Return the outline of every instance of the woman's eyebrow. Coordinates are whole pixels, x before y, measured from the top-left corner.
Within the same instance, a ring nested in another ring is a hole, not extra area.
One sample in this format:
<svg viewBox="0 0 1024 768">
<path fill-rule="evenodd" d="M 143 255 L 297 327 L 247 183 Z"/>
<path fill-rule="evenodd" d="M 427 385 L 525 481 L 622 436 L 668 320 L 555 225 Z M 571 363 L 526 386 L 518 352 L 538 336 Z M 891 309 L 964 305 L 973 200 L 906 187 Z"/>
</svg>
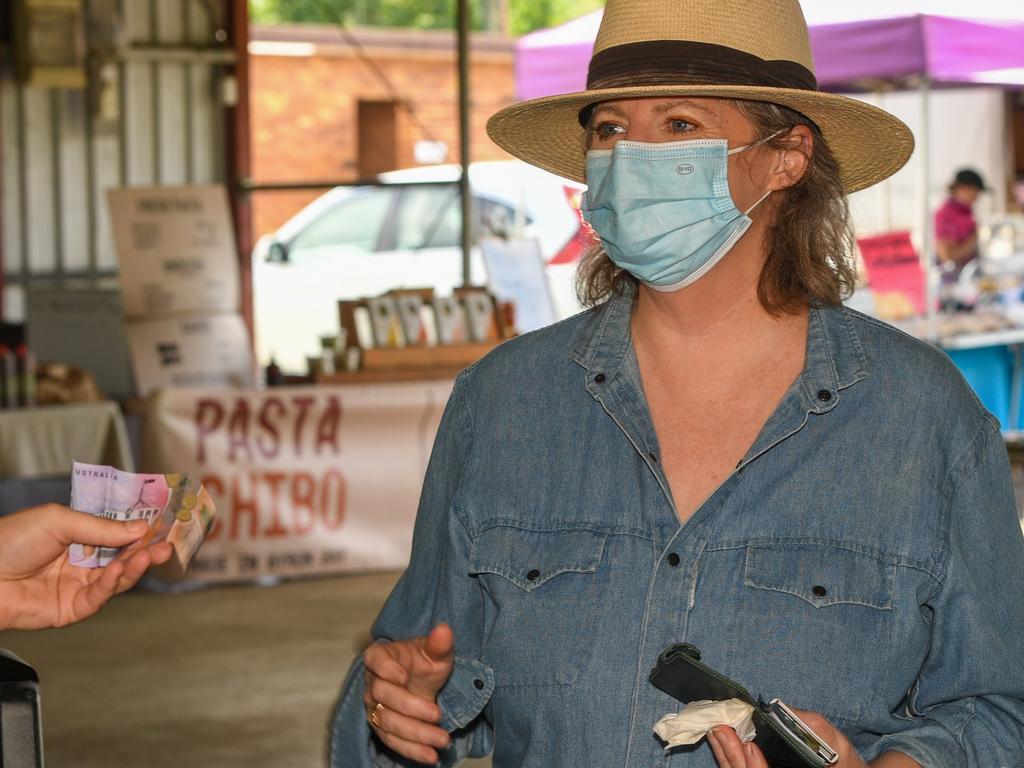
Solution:
<svg viewBox="0 0 1024 768">
<path fill-rule="evenodd" d="M 702 113 L 705 115 L 714 117 L 715 113 L 690 99 L 682 99 L 657 105 L 651 110 L 659 114 L 671 111 L 679 107 L 685 107 L 694 111 Z"/>
<path fill-rule="evenodd" d="M 619 117 L 627 117 L 626 112 L 620 108 L 612 104 L 599 104 L 594 111 L 594 116 L 606 112 L 610 113 Z"/>
</svg>

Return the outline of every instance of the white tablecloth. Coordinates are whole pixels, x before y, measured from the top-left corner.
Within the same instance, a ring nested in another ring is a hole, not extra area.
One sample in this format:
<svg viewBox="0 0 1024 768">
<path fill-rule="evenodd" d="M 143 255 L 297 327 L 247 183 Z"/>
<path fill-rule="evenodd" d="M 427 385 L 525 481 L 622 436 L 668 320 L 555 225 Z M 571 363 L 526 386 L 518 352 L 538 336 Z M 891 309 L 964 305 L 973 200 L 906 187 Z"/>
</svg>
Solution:
<svg viewBox="0 0 1024 768">
<path fill-rule="evenodd" d="M 117 404 L 110 402 L 56 406 L 0 411 L 0 478 L 36 478 L 70 474 L 73 461 L 113 465 L 128 471 L 134 471 L 134 464 L 123 417 Z"/>
</svg>

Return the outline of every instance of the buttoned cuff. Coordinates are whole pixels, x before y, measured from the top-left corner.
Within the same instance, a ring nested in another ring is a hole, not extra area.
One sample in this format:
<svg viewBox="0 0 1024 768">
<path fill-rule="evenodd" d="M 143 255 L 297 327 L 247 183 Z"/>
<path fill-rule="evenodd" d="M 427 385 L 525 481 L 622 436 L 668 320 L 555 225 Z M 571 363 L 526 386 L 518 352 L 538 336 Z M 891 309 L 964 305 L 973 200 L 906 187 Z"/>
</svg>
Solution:
<svg viewBox="0 0 1024 768">
<path fill-rule="evenodd" d="M 437 702 L 443 714 L 439 726 L 451 733 L 464 728 L 480 714 L 491 697 L 494 687 L 493 669 L 478 661 L 456 656 L 452 673 L 445 685 L 438 694 Z"/>
</svg>

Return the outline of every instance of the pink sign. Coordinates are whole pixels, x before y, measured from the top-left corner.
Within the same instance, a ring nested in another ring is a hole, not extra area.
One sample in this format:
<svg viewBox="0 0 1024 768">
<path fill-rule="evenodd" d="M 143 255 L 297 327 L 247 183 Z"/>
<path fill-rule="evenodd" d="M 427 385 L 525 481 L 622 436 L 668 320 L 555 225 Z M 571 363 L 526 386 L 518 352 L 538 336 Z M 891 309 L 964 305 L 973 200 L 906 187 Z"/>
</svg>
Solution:
<svg viewBox="0 0 1024 768">
<path fill-rule="evenodd" d="M 920 261 L 911 241 L 910 233 L 906 230 L 878 236 L 859 238 L 857 242 L 866 268 L 869 286 L 876 297 L 883 294 L 896 293 L 900 294 L 908 300 L 918 314 L 923 313 L 925 308 L 925 277 Z"/>
</svg>

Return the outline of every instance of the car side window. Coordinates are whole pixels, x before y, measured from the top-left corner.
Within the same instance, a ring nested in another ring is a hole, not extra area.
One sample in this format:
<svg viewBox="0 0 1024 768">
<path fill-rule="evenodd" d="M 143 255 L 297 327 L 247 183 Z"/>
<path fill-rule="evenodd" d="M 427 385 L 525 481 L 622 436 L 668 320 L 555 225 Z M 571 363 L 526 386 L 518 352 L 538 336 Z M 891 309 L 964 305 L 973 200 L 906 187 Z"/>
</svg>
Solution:
<svg viewBox="0 0 1024 768">
<path fill-rule="evenodd" d="M 458 186 L 452 184 L 407 185 L 403 190 L 396 222 L 394 246 L 396 250 L 412 250 L 424 248 L 454 247 L 460 243 L 460 207 Z"/>
<path fill-rule="evenodd" d="M 478 225 L 478 235 L 505 238 L 514 237 L 516 228 L 516 209 L 501 202 L 485 198 L 475 197 L 474 202 Z M 523 224 L 530 224 L 531 218 L 525 217 Z"/>
<path fill-rule="evenodd" d="M 428 248 L 457 247 L 461 242 L 461 206 L 458 186 L 454 184 L 425 184 L 406 187 L 402 193 L 396 223 L 394 248 L 399 250 Z M 474 241 L 482 235 L 506 237 L 512 234 L 516 213 L 511 206 L 475 195 L 473 204 L 476 221 L 473 235 Z"/>
<path fill-rule="evenodd" d="M 352 196 L 344 199 L 311 223 L 294 238 L 289 249 L 293 262 L 300 251 L 328 247 L 339 247 L 370 252 L 375 251 L 396 190 L 384 187 L 374 187 L 356 191 Z"/>
</svg>

